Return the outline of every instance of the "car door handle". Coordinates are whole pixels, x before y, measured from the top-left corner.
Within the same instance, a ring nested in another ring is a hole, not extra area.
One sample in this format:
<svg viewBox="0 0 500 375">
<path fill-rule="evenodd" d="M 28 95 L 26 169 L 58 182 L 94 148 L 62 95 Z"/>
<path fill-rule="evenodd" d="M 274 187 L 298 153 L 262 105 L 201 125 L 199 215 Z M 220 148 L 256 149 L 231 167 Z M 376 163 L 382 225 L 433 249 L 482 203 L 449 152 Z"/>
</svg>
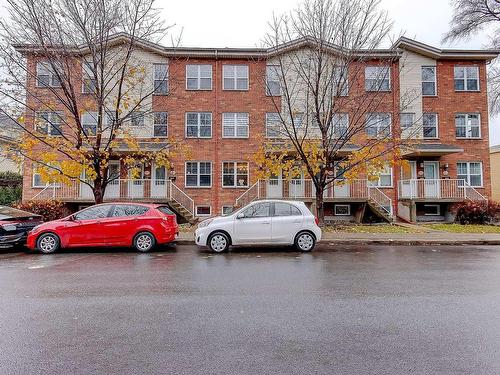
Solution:
<svg viewBox="0 0 500 375">
<path fill-rule="evenodd" d="M 260 224 L 270 224 L 270 222 L 263 222 Z"/>
</svg>

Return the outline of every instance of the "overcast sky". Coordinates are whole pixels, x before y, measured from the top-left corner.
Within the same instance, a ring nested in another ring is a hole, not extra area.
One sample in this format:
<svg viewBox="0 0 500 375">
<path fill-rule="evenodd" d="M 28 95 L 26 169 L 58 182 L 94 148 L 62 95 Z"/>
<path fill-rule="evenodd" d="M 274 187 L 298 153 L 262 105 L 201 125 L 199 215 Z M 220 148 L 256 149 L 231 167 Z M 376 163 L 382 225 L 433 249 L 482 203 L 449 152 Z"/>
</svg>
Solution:
<svg viewBox="0 0 500 375">
<path fill-rule="evenodd" d="M 292 9 L 299 3 L 295 0 L 215 0 L 211 1 L 201 0 L 187 0 L 177 1 L 157 0 L 157 7 L 164 7 L 164 15 L 167 22 L 176 25 L 172 30 L 172 34 L 176 35 L 182 30 L 182 46 L 220 47 L 250 47 L 259 46 L 261 39 L 268 29 L 267 23 L 272 17 L 273 12 L 278 14 Z M 395 23 L 393 32 L 398 35 L 401 31 L 406 36 L 437 47 L 470 48 L 482 48 L 487 42 L 487 32 L 470 40 L 446 46 L 441 45 L 442 35 L 447 31 L 452 12 L 449 0 L 421 0 L 417 1 L 403 0 L 382 0 L 382 7 L 386 9 Z M 490 120 L 490 144 L 500 144 L 500 118 Z M 0 14 L 5 16 L 5 10 L 1 9 Z M 6 0 L 0 0 L 0 5 L 4 5 Z"/>
</svg>

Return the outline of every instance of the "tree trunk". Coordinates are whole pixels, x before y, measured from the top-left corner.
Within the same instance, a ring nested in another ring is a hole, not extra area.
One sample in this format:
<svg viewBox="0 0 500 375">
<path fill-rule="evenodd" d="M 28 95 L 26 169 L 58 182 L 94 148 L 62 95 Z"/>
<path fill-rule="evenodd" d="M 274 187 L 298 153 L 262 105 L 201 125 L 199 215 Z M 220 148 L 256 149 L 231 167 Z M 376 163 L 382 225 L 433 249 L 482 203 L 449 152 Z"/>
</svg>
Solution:
<svg viewBox="0 0 500 375">
<path fill-rule="evenodd" d="M 319 226 L 323 226 L 324 224 L 324 208 L 323 193 L 323 189 L 320 189 L 316 188 L 316 205 L 317 217 L 319 222 Z"/>
<path fill-rule="evenodd" d="M 98 204 L 103 203 L 104 194 L 105 192 L 101 179 L 96 179 L 95 181 L 94 179 L 93 195 L 94 193 L 95 203 Z"/>
</svg>

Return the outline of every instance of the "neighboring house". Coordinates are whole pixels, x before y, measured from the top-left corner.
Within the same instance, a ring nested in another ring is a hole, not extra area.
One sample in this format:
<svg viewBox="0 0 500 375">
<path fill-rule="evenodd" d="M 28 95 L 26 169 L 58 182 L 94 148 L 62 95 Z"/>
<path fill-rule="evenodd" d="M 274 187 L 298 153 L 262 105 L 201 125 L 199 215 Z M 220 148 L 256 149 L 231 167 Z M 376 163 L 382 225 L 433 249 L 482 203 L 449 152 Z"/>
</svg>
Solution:
<svg viewBox="0 0 500 375">
<path fill-rule="evenodd" d="M 20 164 L 16 161 L 12 160 L 7 154 L 7 150 L 11 149 L 19 139 L 21 134 L 18 128 L 17 129 L 17 124 L 6 115 L 0 113 L 0 172 L 10 172 L 21 173 L 22 168 Z"/>
<path fill-rule="evenodd" d="M 150 121 L 141 122 L 136 134 L 147 149 L 153 137 L 166 136 L 184 140 L 192 149 L 192 157 L 188 160 L 178 157 L 171 172 L 149 165 L 142 166 L 141 180 L 122 178 L 107 188 L 105 200 L 127 199 L 169 203 L 179 212 L 200 217 L 227 213 L 235 204 L 263 198 L 301 199 L 314 208 L 314 192 L 309 179 L 282 180 L 281 175 L 266 181 L 253 181 L 256 168 L 253 158 L 264 137 L 272 138 L 274 107 L 262 81 L 268 63 L 280 49 L 238 48 L 169 48 L 144 42 L 142 53 L 150 63 L 167 65 L 169 81 L 182 82 L 175 90 L 159 93 L 151 99 L 152 111 L 166 113 L 161 124 Z M 401 129 L 399 111 L 404 92 L 416 92 L 416 99 L 401 117 L 401 121 L 421 122 L 422 131 L 404 157 L 410 162 L 408 170 L 399 167 L 387 168 L 373 187 L 363 178 L 350 184 L 336 185 L 325 193 L 325 212 L 328 220 L 359 220 L 359 212 L 364 212 L 370 200 L 389 209 L 390 214 L 411 221 L 445 220 L 453 218 L 452 205 L 467 199 L 484 200 L 491 197 L 491 185 L 488 138 L 488 114 L 486 80 L 486 65 L 498 55 L 497 51 L 481 50 L 443 50 L 406 38 L 400 38 L 390 49 L 374 50 L 367 64 L 384 64 L 384 60 L 391 60 L 387 65 L 392 72 L 384 104 L 394 134 Z M 74 207 L 93 202 L 88 189 L 77 184 L 70 188 L 44 185 L 30 162 L 25 162 L 23 200 L 55 198 L 65 201 Z M 356 90 L 364 91 L 367 83 L 353 84 L 345 95 L 355 97 Z M 21 48 L 33 67 L 39 57 L 27 47 Z M 110 168 L 116 173 L 123 169 L 118 155 Z M 297 48 L 306 48 L 309 42 L 305 39 L 294 42 Z M 33 79 L 32 90 L 41 90 L 36 87 Z M 355 149 L 346 147 L 345 154 Z"/>
<path fill-rule="evenodd" d="M 492 195 L 492 199 L 497 202 L 500 202 L 500 145 L 490 146 L 490 161 L 491 167 Z"/>
</svg>

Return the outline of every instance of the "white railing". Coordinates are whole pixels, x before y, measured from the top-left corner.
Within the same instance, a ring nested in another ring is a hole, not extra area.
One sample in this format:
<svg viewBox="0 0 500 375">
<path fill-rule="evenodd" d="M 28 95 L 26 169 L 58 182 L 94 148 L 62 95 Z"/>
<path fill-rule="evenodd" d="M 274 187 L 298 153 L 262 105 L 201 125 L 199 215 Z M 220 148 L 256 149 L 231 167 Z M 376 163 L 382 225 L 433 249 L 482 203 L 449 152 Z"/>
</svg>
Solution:
<svg viewBox="0 0 500 375">
<path fill-rule="evenodd" d="M 375 203 L 375 204 L 389 215 L 393 216 L 392 199 L 388 196 L 378 187 L 372 183 L 368 181 L 368 196 L 371 201 Z"/>
<path fill-rule="evenodd" d="M 172 182 L 174 181 L 170 181 L 170 199 L 176 202 L 186 209 L 190 214 L 194 216 L 195 208 L 194 200 L 191 198 L 183 191 Z"/>
<path fill-rule="evenodd" d="M 171 183 L 169 180 L 131 179 L 117 179 L 108 184 L 105 191 L 104 200 L 114 200 L 122 199 L 126 200 L 143 199 L 170 199 L 171 195 L 170 193 Z M 59 200 L 86 201 L 94 199 L 92 187 L 78 180 L 72 180 L 67 183 L 53 184 L 49 185 L 36 194 L 32 199 L 35 200 L 43 200 L 52 199 Z"/>
<path fill-rule="evenodd" d="M 260 190 L 260 180 L 255 183 L 248 189 L 236 199 L 235 206 L 238 207 L 242 207 L 250 203 L 255 200 L 260 198 L 259 194 Z"/>
<path fill-rule="evenodd" d="M 479 201 L 487 201 L 487 198 L 485 197 L 463 179 L 408 179 L 399 181 L 398 191 L 400 199 L 449 199 Z"/>
</svg>

